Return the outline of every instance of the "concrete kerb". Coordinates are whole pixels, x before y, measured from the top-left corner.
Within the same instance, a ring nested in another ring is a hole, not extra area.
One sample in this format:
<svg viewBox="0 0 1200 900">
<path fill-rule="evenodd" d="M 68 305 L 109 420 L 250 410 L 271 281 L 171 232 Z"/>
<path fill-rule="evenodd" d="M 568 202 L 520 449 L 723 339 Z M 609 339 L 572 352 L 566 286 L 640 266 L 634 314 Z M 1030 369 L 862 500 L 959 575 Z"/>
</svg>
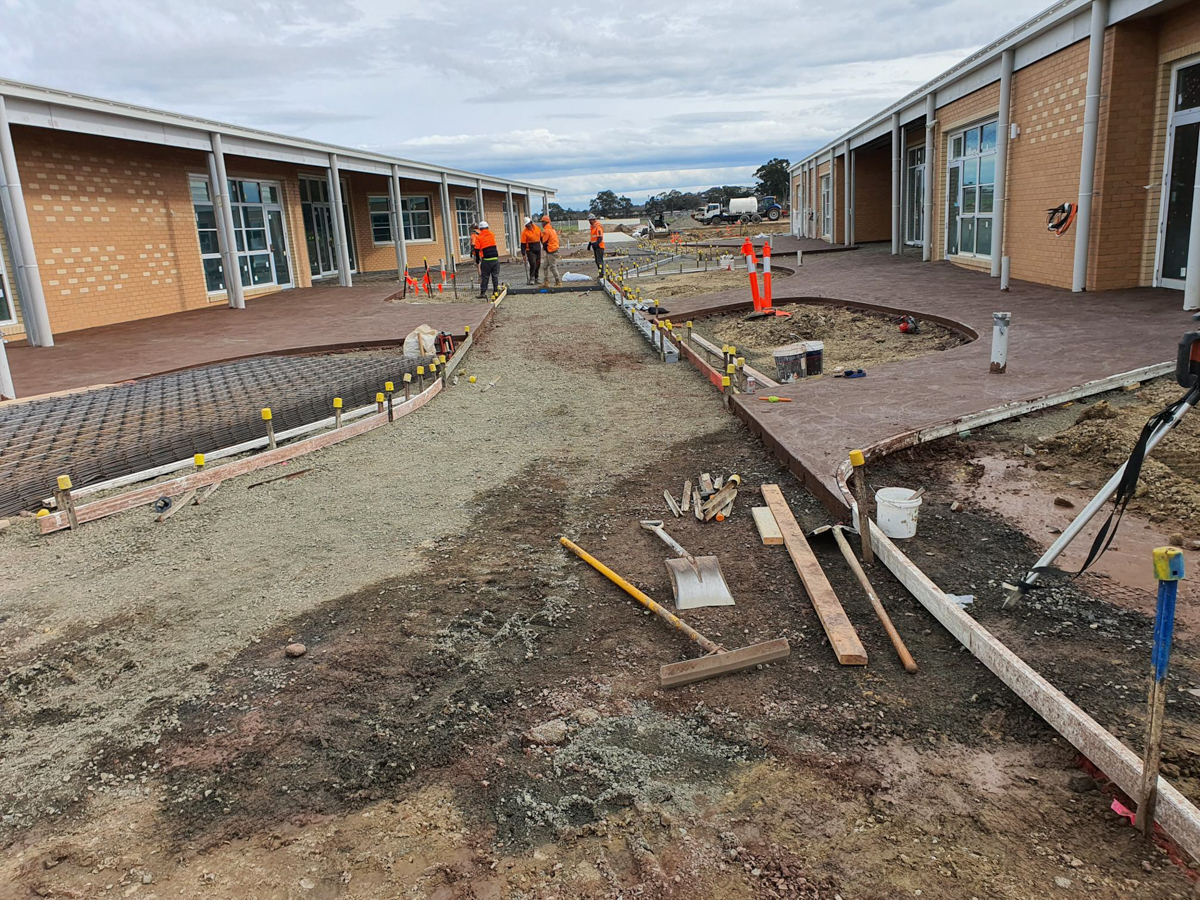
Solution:
<svg viewBox="0 0 1200 900">
<path fill-rule="evenodd" d="M 634 326 L 647 340 L 664 361 L 671 363 L 679 362 L 679 351 L 673 340 L 667 338 L 665 329 L 659 326 L 656 319 L 647 318 L 625 294 L 621 288 L 608 278 L 602 278 L 601 285 L 604 291 Z"/>
</svg>

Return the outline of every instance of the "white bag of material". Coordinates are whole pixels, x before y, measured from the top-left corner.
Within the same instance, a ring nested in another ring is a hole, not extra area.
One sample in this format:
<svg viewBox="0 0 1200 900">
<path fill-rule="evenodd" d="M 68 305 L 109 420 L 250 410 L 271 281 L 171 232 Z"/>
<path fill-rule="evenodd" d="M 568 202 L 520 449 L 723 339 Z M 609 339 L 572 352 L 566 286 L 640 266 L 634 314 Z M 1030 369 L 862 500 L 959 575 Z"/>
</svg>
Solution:
<svg viewBox="0 0 1200 900">
<path fill-rule="evenodd" d="M 580 273 L 570 272 L 565 272 L 562 277 L 562 281 L 567 282 L 591 282 L 593 279 L 589 276 Z"/>
<path fill-rule="evenodd" d="M 433 355 L 436 351 L 436 339 L 438 332 L 428 325 L 421 325 L 408 334 L 404 341 L 403 350 L 405 358 L 418 358 Z"/>
</svg>

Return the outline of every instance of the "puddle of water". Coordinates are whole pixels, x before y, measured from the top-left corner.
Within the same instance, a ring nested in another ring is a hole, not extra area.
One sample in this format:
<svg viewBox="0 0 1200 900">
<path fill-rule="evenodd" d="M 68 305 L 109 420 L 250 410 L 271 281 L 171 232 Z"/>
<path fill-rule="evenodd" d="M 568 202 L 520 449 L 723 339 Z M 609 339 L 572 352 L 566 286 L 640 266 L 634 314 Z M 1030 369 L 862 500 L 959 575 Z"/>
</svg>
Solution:
<svg viewBox="0 0 1200 900">
<path fill-rule="evenodd" d="M 1022 459 L 982 455 L 973 461 L 983 467 L 983 474 L 976 483 L 955 483 L 955 495 L 966 504 L 991 510 L 1030 536 L 1044 551 L 1059 535 L 1051 529 L 1065 529 L 1092 496 L 1077 489 L 1037 483 L 1035 470 Z M 1170 544 L 1169 535 L 1143 518 L 1127 511 L 1111 548 L 1088 570 L 1123 586 L 1145 592 L 1144 599 L 1128 591 L 1114 592 L 1113 602 L 1153 615 L 1157 584 L 1152 573 L 1152 550 Z M 1057 564 L 1067 571 L 1076 571 L 1085 559 L 1096 531 L 1109 512 L 1106 507 L 1058 559 Z M 1200 609 L 1192 601 L 1200 599 L 1200 585 L 1194 580 L 1186 580 L 1180 584 L 1177 623 L 1200 632 Z M 1185 562 L 1188 573 L 1199 572 L 1200 554 L 1185 550 Z M 1064 497 L 1075 504 L 1072 509 L 1054 505 L 1055 497 Z"/>
</svg>

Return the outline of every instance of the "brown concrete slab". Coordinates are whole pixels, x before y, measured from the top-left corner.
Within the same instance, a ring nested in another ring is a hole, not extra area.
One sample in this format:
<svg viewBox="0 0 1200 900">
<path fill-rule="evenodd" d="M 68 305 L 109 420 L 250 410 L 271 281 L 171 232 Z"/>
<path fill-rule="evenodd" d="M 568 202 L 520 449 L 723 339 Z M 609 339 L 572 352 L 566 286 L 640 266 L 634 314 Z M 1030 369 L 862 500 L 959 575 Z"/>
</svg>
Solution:
<svg viewBox="0 0 1200 900">
<path fill-rule="evenodd" d="M 477 331 L 493 309 L 487 302 L 425 303 L 387 300 L 398 290 L 394 283 L 375 283 L 346 288 L 330 285 L 285 291 L 262 298 L 248 300 L 245 310 L 231 310 L 225 305 L 58 335 L 54 348 L 36 348 L 23 343 L 8 344 L 7 353 L 19 398 L 102 384 L 111 384 L 197 366 L 247 357 L 321 350 L 384 346 L 398 344 L 414 328 L 423 324 L 461 336 L 468 324 Z"/>
<path fill-rule="evenodd" d="M 902 312 L 951 324 L 979 339 L 946 351 L 881 366 L 860 379 L 821 378 L 772 390 L 793 400 L 790 404 L 765 404 L 735 398 L 734 409 L 833 512 L 844 513 L 835 470 L 853 448 L 867 448 L 902 434 L 947 422 L 1011 402 L 1031 400 L 1084 383 L 1173 359 L 1180 335 L 1193 326 L 1180 292 L 1149 288 L 1082 294 L 1024 282 L 1013 282 L 1010 293 L 999 292 L 997 279 L 945 263 L 923 263 L 911 257 L 892 258 L 887 247 L 866 247 L 858 253 L 824 255 L 774 285 L 776 305 L 793 300 L 811 300 Z M 747 288 L 671 302 L 670 317 L 676 321 L 750 306 Z M 1007 374 L 989 373 L 992 311 L 1012 312 Z"/>
<path fill-rule="evenodd" d="M 834 244 L 821 240 L 784 234 L 774 234 L 773 239 L 772 252 L 774 256 L 793 255 L 799 250 L 803 250 L 806 256 L 810 254 L 819 254 L 857 250 L 859 245 Z M 697 243 L 703 246 L 740 248 L 744 241 L 745 237 L 738 237 L 714 240 L 701 240 L 688 243 Z M 755 239 L 751 236 L 757 253 L 761 251 L 762 240 Z M 752 231 L 753 226 L 749 226 Z"/>
</svg>

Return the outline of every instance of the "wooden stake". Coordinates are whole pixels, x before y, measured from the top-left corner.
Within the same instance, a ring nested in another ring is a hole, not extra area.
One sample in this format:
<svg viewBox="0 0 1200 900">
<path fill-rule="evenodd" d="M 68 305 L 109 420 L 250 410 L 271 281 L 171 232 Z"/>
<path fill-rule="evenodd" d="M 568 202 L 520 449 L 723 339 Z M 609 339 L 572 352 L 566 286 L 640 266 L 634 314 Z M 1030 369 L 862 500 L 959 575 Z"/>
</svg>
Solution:
<svg viewBox="0 0 1200 900">
<path fill-rule="evenodd" d="M 685 512 L 689 511 L 692 498 L 692 483 L 690 479 L 685 481 L 681 497 L 681 511 Z"/>
<path fill-rule="evenodd" d="M 394 383 L 388 380 L 385 384 L 385 393 L 388 418 L 389 423 L 394 422 L 394 414 L 392 398 L 394 391 Z"/>
<path fill-rule="evenodd" d="M 194 505 L 203 505 L 216 491 L 222 483 L 218 482 L 198 491 L 193 501 Z"/>
<path fill-rule="evenodd" d="M 699 479 L 699 490 L 702 498 L 706 498 L 716 491 L 710 473 L 702 473 Z"/>
<path fill-rule="evenodd" d="M 918 672 L 917 665 L 892 622 L 866 575 L 859 564 L 848 541 L 844 536 L 842 526 L 834 525 L 832 529 L 840 550 L 859 582 L 898 654 L 904 668 L 910 674 Z"/>
<path fill-rule="evenodd" d="M 1178 583 L 1184 576 L 1184 559 L 1182 551 L 1175 547 L 1164 547 L 1153 550 L 1154 574 L 1158 584 L 1158 591 L 1152 657 L 1152 663 L 1141 787 L 1136 818 L 1138 826 L 1147 840 L 1153 838 L 1153 826 L 1158 796 L 1163 724 L 1167 695 L 1166 680 L 1172 644 Z"/>
<path fill-rule="evenodd" d="M 383 392 L 377 392 L 375 396 L 377 409 L 377 413 L 383 413 L 385 408 L 385 398 Z"/>
<path fill-rule="evenodd" d="M 663 494 L 668 506 L 675 517 L 678 518 L 681 516 L 681 511 L 679 506 L 673 497 L 669 490 L 664 489 Z"/>
<path fill-rule="evenodd" d="M 854 469 L 854 493 L 859 516 L 858 530 L 862 540 L 862 551 L 864 563 L 871 565 L 874 561 L 874 555 L 871 538 L 869 523 L 873 518 L 873 505 L 869 497 L 869 490 L 866 482 L 865 463 L 865 456 L 861 450 L 852 450 L 849 455 L 851 463 Z"/>
<path fill-rule="evenodd" d="M 763 544 L 768 546 L 783 545 L 783 537 L 769 507 L 752 507 L 752 515 Z"/>
<path fill-rule="evenodd" d="M 340 397 L 335 397 L 333 400 L 334 413 L 335 417 L 335 428 L 341 429 L 342 425 L 342 419 L 343 399 Z"/>
<path fill-rule="evenodd" d="M 404 385 L 405 399 L 406 402 L 410 400 L 411 396 L 411 387 L 412 377 L 411 373 L 404 373 L 402 380 Z"/>
<path fill-rule="evenodd" d="M 75 530 L 79 527 L 79 522 L 71 492 L 72 483 L 69 475 L 60 475 L 57 479 L 57 483 L 54 495 L 57 510 L 66 512 L 70 529 Z"/>
<path fill-rule="evenodd" d="M 194 489 L 189 491 L 177 502 L 173 502 L 171 506 L 163 512 L 158 515 L 155 520 L 158 523 L 162 523 L 175 514 L 175 512 L 195 499 L 198 492 Z"/>
<path fill-rule="evenodd" d="M 696 519 L 703 522 L 703 505 L 699 488 L 694 488 L 692 495 L 692 508 Z"/>
</svg>

